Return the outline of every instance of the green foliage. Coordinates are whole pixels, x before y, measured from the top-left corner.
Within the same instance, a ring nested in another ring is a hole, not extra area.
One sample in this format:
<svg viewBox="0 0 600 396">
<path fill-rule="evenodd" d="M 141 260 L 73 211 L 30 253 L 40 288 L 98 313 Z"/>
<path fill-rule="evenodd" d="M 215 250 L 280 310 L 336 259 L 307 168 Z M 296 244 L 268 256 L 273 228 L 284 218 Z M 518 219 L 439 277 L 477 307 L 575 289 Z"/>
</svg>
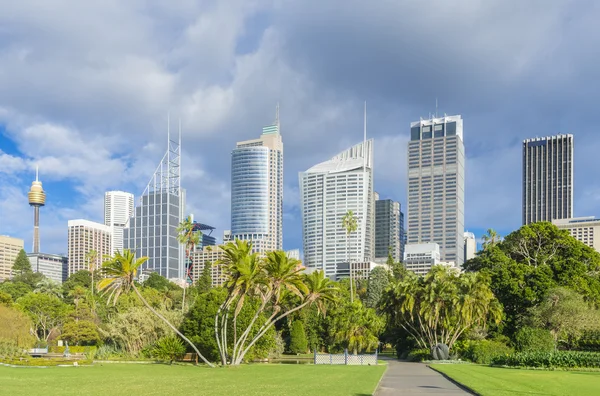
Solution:
<svg viewBox="0 0 600 396">
<path fill-rule="evenodd" d="M 91 345 L 96 345 L 101 342 L 100 336 L 99 336 L 96 324 L 92 322 L 84 320 L 72 321 L 66 322 L 63 326 L 62 338 L 73 345 L 80 345 L 84 346 Z"/>
<path fill-rule="evenodd" d="M 383 331 L 386 322 L 372 309 L 364 307 L 360 301 L 354 301 L 352 304 L 347 302 L 334 310 L 331 315 L 332 321 L 329 330 L 334 336 L 334 341 L 344 348 L 348 348 L 350 352 L 355 354 L 365 351 L 369 352 L 377 348 L 379 343 L 379 336 Z"/>
<path fill-rule="evenodd" d="M 583 333 L 581 338 L 577 342 L 576 349 L 586 351 L 600 351 L 600 330 L 588 330 Z"/>
<path fill-rule="evenodd" d="M 14 279 L 11 281 L 5 281 L 0 284 L 0 291 L 9 294 L 12 298 L 13 301 L 15 301 L 19 298 L 33 291 L 33 287 L 28 285 L 29 284 L 19 281 L 14 281 Z"/>
<path fill-rule="evenodd" d="M 70 307 L 57 297 L 52 295 L 34 293 L 30 293 L 17 300 L 16 305 L 31 318 L 38 339 L 47 341 L 52 332 L 58 329 L 66 319 L 70 311 Z"/>
<path fill-rule="evenodd" d="M 151 272 L 147 280 L 143 284 L 144 287 L 149 288 L 155 289 L 155 290 L 163 292 L 167 290 L 178 290 L 182 288 L 170 281 L 156 272 Z"/>
<path fill-rule="evenodd" d="M 61 359 L 31 358 L 25 358 L 21 359 L 4 360 L 4 363 L 13 365 L 17 366 L 40 367 L 51 367 L 68 365 L 69 366 L 73 366 L 76 362 L 78 366 L 89 365 L 93 363 L 91 360 L 79 360 L 75 361 L 68 359 Z"/>
<path fill-rule="evenodd" d="M 199 293 L 206 293 L 211 289 L 212 285 L 212 279 L 211 270 L 212 264 L 209 262 L 205 262 L 201 275 L 197 282 L 196 287 Z"/>
<path fill-rule="evenodd" d="M 389 275 L 387 270 L 383 267 L 375 267 L 369 275 L 369 279 L 367 291 L 367 295 L 365 305 L 370 308 L 377 308 L 380 302 L 382 296 L 389 283 Z"/>
<path fill-rule="evenodd" d="M 419 362 L 431 359 L 431 351 L 428 349 L 423 348 L 419 349 L 416 349 L 409 352 L 407 356 L 407 360 L 413 362 Z"/>
<path fill-rule="evenodd" d="M 305 333 L 304 327 L 302 321 L 297 320 L 292 323 L 290 333 L 290 339 L 289 352 L 293 354 L 299 354 L 306 353 L 308 349 L 308 344 Z"/>
<path fill-rule="evenodd" d="M 78 346 L 69 344 L 69 352 L 72 354 L 86 354 L 90 352 L 91 351 L 97 351 L 99 347 L 93 346 Z M 66 350 L 66 346 L 50 346 L 49 348 L 48 346 L 49 353 L 64 354 L 65 350 Z"/>
<path fill-rule="evenodd" d="M 16 341 L 4 339 L 0 336 L 0 360 L 4 360 L 8 359 L 19 358 L 25 355 L 23 347 L 18 345 Z"/>
<path fill-rule="evenodd" d="M 3 291 L 0 291 L 0 305 L 10 306 L 13 304 L 13 300 L 10 294 Z"/>
<path fill-rule="evenodd" d="M 497 356 L 492 361 L 493 365 L 516 367 L 554 368 L 600 368 L 600 353 L 594 352 L 562 351 L 556 351 L 552 352 L 519 352 L 507 355 Z"/>
<path fill-rule="evenodd" d="M 555 341 L 553 336 L 549 330 L 529 327 L 523 327 L 516 332 L 514 342 L 516 350 L 520 352 L 551 352 L 555 350 Z"/>
<path fill-rule="evenodd" d="M 21 249 L 18 254 L 12 267 L 13 275 L 23 275 L 27 273 L 31 273 L 32 269 L 31 264 L 25 250 Z"/>
<path fill-rule="evenodd" d="M 18 283 L 22 283 L 27 284 L 29 288 L 34 289 L 37 284 L 43 280 L 47 278 L 41 273 L 28 271 L 21 274 L 16 275 L 12 278 L 11 282 Z"/>
<path fill-rule="evenodd" d="M 3 340 L 13 342 L 20 347 L 27 348 L 31 347 L 35 340 L 30 331 L 32 323 L 29 317 L 25 314 L 17 309 L 8 306 L 0 305 L 0 340 Z"/>
<path fill-rule="evenodd" d="M 53 295 L 59 298 L 63 297 L 62 293 L 62 289 L 60 284 L 48 278 L 44 278 L 35 285 L 34 293 L 43 293 Z"/>
<path fill-rule="evenodd" d="M 498 341 L 490 340 L 479 340 L 475 341 L 469 341 L 466 349 L 461 356 L 475 363 L 482 364 L 490 364 L 497 356 L 505 356 L 512 353 L 514 351 L 505 344 Z"/>
<path fill-rule="evenodd" d="M 159 360 L 164 361 L 168 361 L 171 365 L 173 361 L 181 359 L 185 355 L 186 349 L 181 339 L 173 335 L 168 336 L 164 337 L 157 341 L 151 353 L 153 357 Z"/>
<path fill-rule="evenodd" d="M 66 281 L 62 284 L 63 292 L 63 296 L 69 296 L 75 287 L 79 287 L 84 290 L 89 290 L 91 286 L 92 280 L 92 275 L 90 271 L 82 270 L 70 275 Z"/>
</svg>

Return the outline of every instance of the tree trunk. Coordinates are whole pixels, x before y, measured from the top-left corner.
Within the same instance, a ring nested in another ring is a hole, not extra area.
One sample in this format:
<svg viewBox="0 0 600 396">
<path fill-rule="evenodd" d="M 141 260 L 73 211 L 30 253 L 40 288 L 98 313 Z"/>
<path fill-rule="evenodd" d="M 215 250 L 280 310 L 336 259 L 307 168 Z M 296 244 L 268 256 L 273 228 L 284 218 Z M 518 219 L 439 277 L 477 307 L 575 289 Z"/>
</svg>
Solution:
<svg viewBox="0 0 600 396">
<path fill-rule="evenodd" d="M 211 363 L 204 357 L 193 343 L 186 337 L 174 326 L 164 317 L 149 305 L 147 301 L 143 297 L 133 282 L 132 286 L 135 292 L 138 297 L 142 302 L 153 314 L 159 318 L 164 322 L 177 334 L 191 346 L 202 360 L 210 367 L 216 367 Z"/>
</svg>

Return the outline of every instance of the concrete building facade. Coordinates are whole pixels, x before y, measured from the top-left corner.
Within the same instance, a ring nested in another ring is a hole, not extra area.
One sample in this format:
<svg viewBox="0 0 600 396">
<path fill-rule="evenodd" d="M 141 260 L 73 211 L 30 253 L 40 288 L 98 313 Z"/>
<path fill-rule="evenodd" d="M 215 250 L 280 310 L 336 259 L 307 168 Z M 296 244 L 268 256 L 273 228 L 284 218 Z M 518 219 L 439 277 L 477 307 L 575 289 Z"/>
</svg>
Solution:
<svg viewBox="0 0 600 396">
<path fill-rule="evenodd" d="M 474 234 L 470 232 L 465 232 L 464 235 L 464 253 L 465 261 L 467 261 L 475 257 L 477 252 L 477 244 L 476 239 Z"/>
<path fill-rule="evenodd" d="M 584 217 L 555 220 L 551 222 L 560 229 L 568 230 L 571 236 L 600 253 L 600 219 L 596 219 L 594 216 Z"/>
<path fill-rule="evenodd" d="M 574 179 L 573 168 L 574 154 L 573 135 L 569 134 L 560 135 L 538 138 L 528 139 L 523 142 L 523 168 L 522 191 L 522 220 L 524 225 L 536 222 L 573 218 L 573 189 Z"/>
<path fill-rule="evenodd" d="M 411 244 L 438 243 L 442 262 L 453 262 L 460 268 L 464 260 L 464 227 L 465 155 L 463 139 L 463 119 L 458 115 L 411 122 L 411 134 L 408 146 L 408 175 L 407 246 Z"/>
<path fill-rule="evenodd" d="M 82 270 L 89 270 L 91 265 L 95 270 L 100 269 L 105 255 L 112 255 L 112 249 L 111 244 L 112 240 L 111 227 L 98 223 L 86 220 L 81 219 L 77 220 L 72 220 L 68 221 L 68 274 L 70 275 Z M 90 263 L 87 256 L 93 250 L 97 252 L 95 260 Z"/>
<path fill-rule="evenodd" d="M 401 210 L 401 206 L 399 202 L 394 201 L 390 199 L 375 199 L 375 259 L 386 259 L 390 253 L 395 262 L 402 262 L 403 240 Z"/>
<path fill-rule="evenodd" d="M 192 253 L 191 257 L 193 265 L 190 275 L 194 283 L 196 283 L 202 274 L 205 266 L 207 265 L 211 265 L 211 270 L 212 286 L 217 287 L 222 286 L 226 279 L 221 265 L 216 264 L 217 261 L 224 258 L 224 251 L 218 246 L 211 246 L 209 247 L 205 247 Z"/>
<path fill-rule="evenodd" d="M 111 243 L 113 252 L 122 252 L 124 247 L 124 230 L 129 220 L 134 215 L 134 195 L 130 193 L 121 191 L 109 191 L 105 193 L 104 212 L 104 224 L 111 227 L 112 237 L 112 241 Z"/>
<path fill-rule="evenodd" d="M 69 277 L 68 266 L 68 257 L 53 254 L 37 253 L 32 253 L 27 255 L 30 261 L 33 271 L 37 272 L 58 283 L 62 283 Z"/>
<path fill-rule="evenodd" d="M 425 275 L 434 265 L 438 265 L 441 263 L 440 256 L 440 249 L 438 243 L 425 243 L 423 244 L 407 244 L 405 247 L 404 260 L 403 262 L 406 269 L 415 273 L 418 275 Z"/>
<path fill-rule="evenodd" d="M 24 249 L 24 240 L 7 236 L 0 235 L 0 281 L 6 280 L 11 278 L 12 274 L 12 269 L 18 254 L 20 250 Z"/>
</svg>

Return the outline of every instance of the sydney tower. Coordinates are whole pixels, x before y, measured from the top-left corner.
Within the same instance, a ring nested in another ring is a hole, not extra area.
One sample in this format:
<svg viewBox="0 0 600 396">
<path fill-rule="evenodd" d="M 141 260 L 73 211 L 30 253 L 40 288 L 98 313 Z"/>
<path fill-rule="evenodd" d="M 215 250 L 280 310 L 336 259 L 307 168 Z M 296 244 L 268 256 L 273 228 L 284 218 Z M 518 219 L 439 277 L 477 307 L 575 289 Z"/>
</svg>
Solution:
<svg viewBox="0 0 600 396">
<path fill-rule="evenodd" d="M 36 167 L 36 180 L 32 182 L 31 188 L 28 194 L 29 205 L 34 208 L 34 225 L 33 248 L 33 253 L 39 253 L 40 244 L 39 235 L 39 213 L 40 207 L 45 206 L 46 195 L 42 187 L 42 183 L 38 179 L 38 170 Z"/>
</svg>

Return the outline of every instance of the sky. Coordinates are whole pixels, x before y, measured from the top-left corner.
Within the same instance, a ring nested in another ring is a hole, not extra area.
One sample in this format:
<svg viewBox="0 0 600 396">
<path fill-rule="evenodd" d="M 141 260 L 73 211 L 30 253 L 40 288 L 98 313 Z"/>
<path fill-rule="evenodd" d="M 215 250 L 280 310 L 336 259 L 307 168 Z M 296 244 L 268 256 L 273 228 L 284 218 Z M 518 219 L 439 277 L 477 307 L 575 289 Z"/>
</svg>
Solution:
<svg viewBox="0 0 600 396">
<path fill-rule="evenodd" d="M 38 164 L 48 203 L 41 211 L 41 250 L 50 253 L 66 252 L 67 220 L 82 218 L 102 223 L 104 191 L 115 189 L 141 194 L 167 148 L 167 117 L 182 124 L 182 185 L 187 191 L 188 210 L 197 220 L 217 227 L 217 236 L 230 227 L 230 154 L 236 141 L 258 138 L 262 127 L 274 122 L 276 103 L 280 104 L 281 129 L 284 143 L 284 249 L 302 248 L 297 174 L 362 140 L 364 100 L 368 103 L 368 136 L 375 139 L 375 189 L 381 197 L 406 202 L 406 155 L 410 123 L 434 113 L 437 98 L 438 114 L 463 115 L 466 153 L 466 229 L 479 236 L 489 227 L 505 234 L 521 226 L 521 140 L 569 132 L 575 135 L 575 216 L 599 215 L 600 185 L 596 155 L 600 152 L 599 122 L 593 121 L 600 102 L 599 33 L 600 3 L 592 0 L 526 1 L 509 0 L 415 1 L 303 0 L 204 0 L 200 1 L 88 0 L 80 3 L 61 0 L 0 0 L 0 234 L 24 238 L 27 251 L 31 249 L 34 217 L 26 196 Z"/>
</svg>

